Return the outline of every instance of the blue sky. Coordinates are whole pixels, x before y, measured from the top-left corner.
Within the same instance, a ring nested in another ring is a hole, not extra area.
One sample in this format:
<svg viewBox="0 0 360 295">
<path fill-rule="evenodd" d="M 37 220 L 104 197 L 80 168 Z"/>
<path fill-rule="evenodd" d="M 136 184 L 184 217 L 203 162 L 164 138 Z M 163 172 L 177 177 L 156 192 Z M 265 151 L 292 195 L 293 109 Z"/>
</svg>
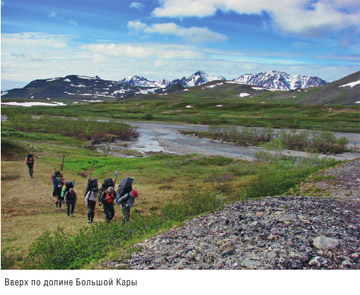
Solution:
<svg viewBox="0 0 360 295">
<path fill-rule="evenodd" d="M 143 76 L 151 80 L 179 78 L 190 75 L 198 70 L 232 79 L 246 73 L 257 73 L 272 70 L 279 70 L 294 74 L 315 75 L 330 82 L 359 70 L 360 60 L 360 0 L 284 0 L 280 1 L 266 0 L 150 0 L 146 1 L 106 0 L 1 0 L 2 48 L 1 60 L 2 74 L 2 90 L 23 86 L 35 79 L 50 78 L 74 74 L 92 76 L 97 75 L 104 79 L 117 80 L 134 74 Z"/>
</svg>

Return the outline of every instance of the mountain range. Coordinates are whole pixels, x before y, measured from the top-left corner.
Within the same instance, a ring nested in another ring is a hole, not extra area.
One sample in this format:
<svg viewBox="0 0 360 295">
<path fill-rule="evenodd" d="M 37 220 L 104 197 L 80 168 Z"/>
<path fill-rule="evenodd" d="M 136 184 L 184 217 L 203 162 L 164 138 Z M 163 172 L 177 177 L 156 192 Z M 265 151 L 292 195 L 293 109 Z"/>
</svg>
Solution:
<svg viewBox="0 0 360 295">
<path fill-rule="evenodd" d="M 274 71 L 256 74 L 246 74 L 232 80 L 228 80 L 224 77 L 220 76 L 211 76 L 202 71 L 199 71 L 188 77 L 184 77 L 170 81 L 165 79 L 157 81 L 152 81 L 140 76 L 135 75 L 127 77 L 118 81 L 104 80 L 97 76 L 93 77 L 75 75 L 46 79 L 39 79 L 31 82 L 23 88 L 16 88 L 2 93 L 3 98 L 51 99 L 58 98 L 81 99 L 87 98 L 92 99 L 97 98 L 120 99 L 139 94 L 162 94 L 174 88 L 184 88 L 200 86 L 213 81 L 228 81 L 232 83 L 252 85 L 269 89 L 286 91 L 299 88 L 303 89 L 327 84 L 327 82 L 317 77 L 298 75 L 291 75 L 284 72 Z"/>
</svg>

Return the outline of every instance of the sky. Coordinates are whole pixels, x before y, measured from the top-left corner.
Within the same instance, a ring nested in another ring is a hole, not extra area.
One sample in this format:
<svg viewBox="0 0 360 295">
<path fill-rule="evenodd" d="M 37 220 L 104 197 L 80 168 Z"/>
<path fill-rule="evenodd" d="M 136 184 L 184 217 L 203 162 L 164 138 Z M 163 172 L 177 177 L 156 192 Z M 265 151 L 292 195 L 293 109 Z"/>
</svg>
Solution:
<svg viewBox="0 0 360 295">
<path fill-rule="evenodd" d="M 230 80 L 247 73 L 257 73 L 274 70 L 295 74 L 316 76 L 330 82 L 360 70 L 360 0 L 149 0 L 145 1 L 109 0 L 1 0 L 1 89 L 6 90 L 17 87 L 23 87 L 33 80 L 60 77 L 73 74 L 98 77 L 109 80 L 119 80 L 131 75 L 140 75 L 150 80 L 173 79 L 189 76 L 200 69 L 213 76 L 223 76 Z"/>
</svg>

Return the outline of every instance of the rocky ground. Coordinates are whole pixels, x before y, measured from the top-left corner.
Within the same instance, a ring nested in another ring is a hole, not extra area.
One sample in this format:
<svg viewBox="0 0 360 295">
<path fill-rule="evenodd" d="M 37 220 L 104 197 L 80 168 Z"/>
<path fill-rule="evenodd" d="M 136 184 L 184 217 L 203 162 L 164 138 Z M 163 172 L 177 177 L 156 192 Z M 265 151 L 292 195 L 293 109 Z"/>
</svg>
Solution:
<svg viewBox="0 0 360 295">
<path fill-rule="evenodd" d="M 143 249 L 131 256 L 125 263 L 121 259 L 104 263 L 102 267 L 110 269 L 122 268 L 137 269 L 226 269 L 230 270 L 241 269 L 360 269 L 360 202 L 359 193 L 360 177 L 359 173 L 360 160 L 356 160 L 328 170 L 316 179 L 321 180 L 318 188 L 327 192 L 323 197 L 303 196 L 290 196 L 270 197 L 254 200 L 249 200 L 228 205 L 222 210 L 198 217 L 188 221 L 182 227 L 170 230 L 136 245 Z M 304 192 L 307 185 L 303 184 Z M 313 179 L 310 184 L 315 184 Z"/>
</svg>

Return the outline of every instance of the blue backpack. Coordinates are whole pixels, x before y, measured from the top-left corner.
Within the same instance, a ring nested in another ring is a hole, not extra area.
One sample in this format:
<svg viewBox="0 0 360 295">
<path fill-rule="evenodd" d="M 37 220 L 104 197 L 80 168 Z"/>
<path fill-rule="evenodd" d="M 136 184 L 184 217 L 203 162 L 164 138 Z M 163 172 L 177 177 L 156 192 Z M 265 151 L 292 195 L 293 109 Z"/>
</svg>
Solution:
<svg viewBox="0 0 360 295">
<path fill-rule="evenodd" d="M 117 199 L 121 198 L 123 196 L 128 193 L 132 191 L 132 185 L 134 178 L 130 177 L 126 177 L 128 178 L 123 179 L 119 185 L 116 194 Z"/>
</svg>

